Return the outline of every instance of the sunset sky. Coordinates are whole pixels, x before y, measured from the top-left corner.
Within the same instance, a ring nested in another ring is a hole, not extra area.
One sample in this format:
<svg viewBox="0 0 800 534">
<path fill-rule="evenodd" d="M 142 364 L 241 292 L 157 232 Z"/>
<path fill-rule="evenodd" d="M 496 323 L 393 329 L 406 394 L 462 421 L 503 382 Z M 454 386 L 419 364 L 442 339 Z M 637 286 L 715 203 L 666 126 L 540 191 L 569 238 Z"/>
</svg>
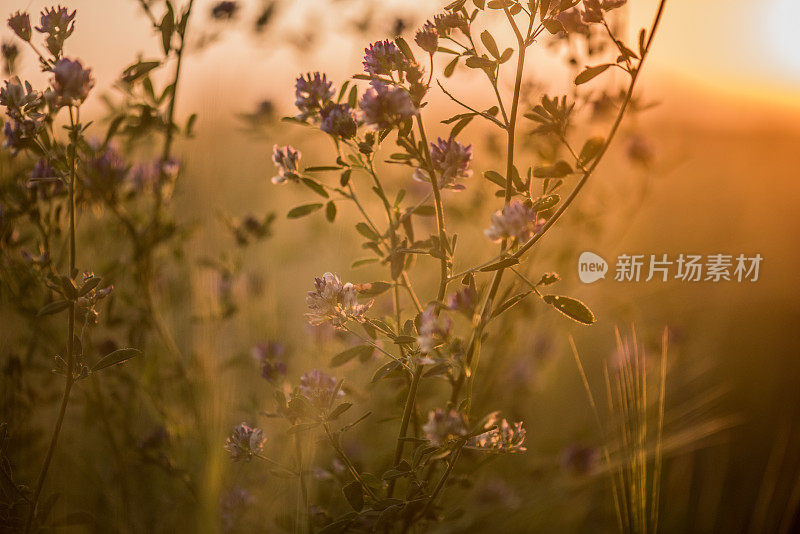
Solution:
<svg viewBox="0 0 800 534">
<path fill-rule="evenodd" d="M 645 83 L 657 88 L 670 85 L 780 106 L 800 107 L 800 32 L 797 27 L 800 16 L 800 3 L 796 0 L 725 0 L 669 0 L 660 35 L 648 66 L 649 75 Z M 326 67 L 334 77 L 345 77 L 358 67 L 358 59 L 365 40 L 382 36 L 368 35 L 358 39 L 333 38 L 326 46 L 319 45 L 309 53 L 271 48 L 289 28 L 302 29 L 303 18 L 295 15 L 303 11 L 319 11 L 320 0 L 295 0 L 281 20 L 280 28 L 273 28 L 269 38 L 261 42 L 239 35 L 224 36 L 214 47 L 191 58 L 187 63 L 187 79 L 199 83 L 223 84 L 225 79 L 235 82 L 246 71 L 249 82 L 235 95 L 227 85 L 218 87 L 224 94 L 249 102 L 262 97 L 280 98 L 280 87 L 290 87 L 296 70 Z M 134 0 L 73 0 L 66 3 L 79 11 L 77 30 L 69 53 L 82 57 L 95 69 L 100 87 L 107 87 L 121 70 L 121 65 L 129 63 L 141 52 L 146 56 L 156 55 L 157 40 L 151 38 L 148 25 Z M 445 4 L 416 0 L 388 0 L 379 4 L 381 13 L 434 14 L 431 4 Z M 656 5 L 656 0 L 632 0 L 630 13 L 632 33 L 638 28 L 649 24 Z M 2 17 L 6 18 L 12 9 L 23 8 L 35 13 L 50 2 L 3 0 Z M 314 24 L 325 26 L 332 34 L 342 33 L 335 19 L 325 13 L 337 13 L 343 8 L 338 5 L 332 11 L 317 14 Z M 24 74 L 35 78 L 33 58 L 28 54 L 23 58 Z M 197 2 L 198 10 L 205 18 L 211 1 Z M 10 38 L 10 32 L 4 28 L 2 38 Z"/>
</svg>

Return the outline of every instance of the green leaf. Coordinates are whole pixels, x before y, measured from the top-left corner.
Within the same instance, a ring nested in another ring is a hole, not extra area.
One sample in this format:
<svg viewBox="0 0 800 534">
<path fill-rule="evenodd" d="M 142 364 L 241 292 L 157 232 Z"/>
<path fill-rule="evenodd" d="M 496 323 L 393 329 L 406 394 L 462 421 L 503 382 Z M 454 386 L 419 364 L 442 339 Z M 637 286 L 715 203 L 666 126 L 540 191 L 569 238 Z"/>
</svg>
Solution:
<svg viewBox="0 0 800 534">
<path fill-rule="evenodd" d="M 403 54 L 405 55 L 407 59 L 414 63 L 415 59 L 413 52 L 407 43 L 404 38 L 398 36 L 395 39 L 395 43 Z"/>
<path fill-rule="evenodd" d="M 379 380 L 384 378 L 401 366 L 397 361 L 392 361 L 378 368 L 373 375 L 371 382 L 376 382 Z"/>
<path fill-rule="evenodd" d="M 605 143 L 604 137 L 594 137 L 588 140 L 587 140 L 582 149 L 580 155 L 580 161 L 583 166 L 593 161 L 598 155 L 602 149 Z"/>
<path fill-rule="evenodd" d="M 38 317 L 55 314 L 65 310 L 70 307 L 70 302 L 66 300 L 58 300 L 60 301 L 55 301 L 48 304 L 43 307 L 38 311 L 37 316 Z"/>
<path fill-rule="evenodd" d="M 373 241 L 379 241 L 380 237 L 370 226 L 363 222 L 359 222 L 356 226 L 356 230 L 363 236 Z"/>
<path fill-rule="evenodd" d="M 350 505 L 356 512 L 360 512 L 363 508 L 364 504 L 364 500 L 363 489 L 361 485 L 358 481 L 352 481 L 345 485 L 342 489 L 344 495 Z"/>
<path fill-rule="evenodd" d="M 588 67 L 576 77 L 575 82 L 576 85 L 580 85 L 588 82 L 594 78 L 607 70 L 613 64 L 605 64 L 597 66 Z"/>
<path fill-rule="evenodd" d="M 498 316 L 504 312 L 508 310 L 517 304 L 532 293 L 532 291 L 527 291 L 516 295 L 508 299 L 497 307 L 493 312 L 491 317 L 494 318 Z"/>
<path fill-rule="evenodd" d="M 326 206 L 326 217 L 329 222 L 334 222 L 337 214 L 337 210 L 336 205 L 333 201 L 329 201 Z"/>
<path fill-rule="evenodd" d="M 339 367 L 356 358 L 365 357 L 369 357 L 374 352 L 374 348 L 369 345 L 359 345 L 345 350 L 339 353 L 332 358 L 330 364 L 331 367 Z"/>
<path fill-rule="evenodd" d="M 329 198 L 329 194 L 321 184 L 309 178 L 302 177 L 301 180 L 303 184 L 316 193 L 321 196 L 325 198 Z"/>
<path fill-rule="evenodd" d="M 487 171 L 483 173 L 484 177 L 490 181 L 498 185 L 503 188 L 505 188 L 507 184 L 506 179 L 499 173 L 495 171 Z"/>
<path fill-rule="evenodd" d="M 123 348 L 112 352 L 101 359 L 91 367 L 91 371 L 95 372 L 108 367 L 122 363 L 141 354 L 140 350 L 132 348 Z"/>
<path fill-rule="evenodd" d="M 584 325 L 590 325 L 595 323 L 596 319 L 594 315 L 585 304 L 578 300 L 566 296 L 546 295 L 542 299 L 552 306 L 558 311 L 569 318 Z"/>
<path fill-rule="evenodd" d="M 378 281 L 380 282 L 374 282 L 367 284 L 362 284 L 359 288 L 359 294 L 366 296 L 376 296 L 385 292 L 389 290 L 394 285 L 387 282 Z"/>
<path fill-rule="evenodd" d="M 450 61 L 444 69 L 443 73 L 446 78 L 451 77 L 455 70 L 460 60 L 460 56 L 456 56 L 452 61 Z"/>
<path fill-rule="evenodd" d="M 317 172 L 334 171 L 338 171 L 342 169 L 342 167 L 336 166 L 314 166 L 310 167 L 304 168 L 304 172 Z"/>
<path fill-rule="evenodd" d="M 564 29 L 563 26 L 559 20 L 551 18 L 552 19 L 547 19 L 543 20 L 542 25 L 552 34 L 557 34 L 565 30 Z"/>
<path fill-rule="evenodd" d="M 167 11 L 164 15 L 159 26 L 161 31 L 161 35 L 163 50 L 165 55 L 169 54 L 171 47 L 171 43 L 175 28 L 174 15 L 173 9 L 171 3 L 167 1 Z"/>
<path fill-rule="evenodd" d="M 492 56 L 499 59 L 501 55 L 498 47 L 493 37 L 489 31 L 485 29 L 481 34 L 480 38 L 484 45 Z"/>
<path fill-rule="evenodd" d="M 536 211 L 545 211 L 557 205 L 560 201 L 560 196 L 556 194 L 543 196 L 538 198 L 533 202 L 532 209 Z"/>
<path fill-rule="evenodd" d="M 334 421 L 352 407 L 352 403 L 348 402 L 344 402 L 336 407 L 328 416 L 328 421 Z"/>
<path fill-rule="evenodd" d="M 294 208 L 287 213 L 287 218 L 293 219 L 302 217 L 310 214 L 322 208 L 324 204 L 320 203 L 313 203 L 299 206 Z"/>
</svg>

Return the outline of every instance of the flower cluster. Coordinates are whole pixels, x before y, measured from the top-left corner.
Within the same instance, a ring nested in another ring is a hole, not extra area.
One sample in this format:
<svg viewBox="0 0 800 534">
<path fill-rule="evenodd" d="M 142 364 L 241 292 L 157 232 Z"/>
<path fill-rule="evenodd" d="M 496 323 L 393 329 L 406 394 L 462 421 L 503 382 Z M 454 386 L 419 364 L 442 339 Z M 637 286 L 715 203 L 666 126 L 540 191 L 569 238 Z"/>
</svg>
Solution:
<svg viewBox="0 0 800 534">
<path fill-rule="evenodd" d="M 434 18 L 433 24 L 436 28 L 440 37 L 448 37 L 453 30 L 459 30 L 463 33 L 467 33 L 469 26 L 469 22 L 466 18 L 463 13 L 452 11 L 437 15 Z"/>
<path fill-rule="evenodd" d="M 310 324 L 317 325 L 329 322 L 336 327 L 342 327 L 350 318 L 359 322 L 365 322 L 365 314 L 373 304 L 373 299 L 364 304 L 359 304 L 357 297 L 358 291 L 352 283 L 342 283 L 341 279 L 335 274 L 328 272 L 320 278 L 315 278 L 315 290 L 307 293 L 307 303 L 311 312 L 306 314 Z"/>
<path fill-rule="evenodd" d="M 485 233 L 493 242 L 499 242 L 505 239 L 514 239 L 518 242 L 522 242 L 529 239 L 543 227 L 544 219 L 538 219 L 536 211 L 519 200 L 514 200 L 502 209 L 497 211 L 492 215 L 490 228 L 486 229 Z"/>
<path fill-rule="evenodd" d="M 576 34 L 589 35 L 589 25 L 595 23 L 601 23 L 604 19 L 604 12 L 610 11 L 621 7 L 627 3 L 627 0 L 583 0 L 583 10 L 577 6 L 559 13 L 556 18 L 561 24 L 567 34 Z"/>
<path fill-rule="evenodd" d="M 514 453 L 527 451 L 524 445 L 526 437 L 526 433 L 522 422 L 509 423 L 505 418 L 499 421 L 496 412 L 489 416 L 485 428 L 492 428 L 487 432 L 476 436 L 472 438 L 467 442 L 466 447 L 486 452 L 499 453 Z"/>
<path fill-rule="evenodd" d="M 29 13 L 17 11 L 17 12 L 9 17 L 8 21 L 8 25 L 17 36 L 24 41 L 29 42 L 32 37 L 32 31 Z"/>
<path fill-rule="evenodd" d="M 394 42 L 387 40 L 372 43 L 366 50 L 363 63 L 365 72 L 371 76 L 388 75 L 396 71 L 405 71 L 408 67 L 409 62 L 401 51 Z"/>
<path fill-rule="evenodd" d="M 17 76 L 5 81 L 4 85 L 0 90 L 0 105 L 6 106 L 6 113 L 12 120 L 5 123 L 3 132 L 5 137 L 3 146 L 15 153 L 23 147 L 25 141 L 36 135 L 43 127 L 44 114 L 39 111 L 44 102 L 43 95 L 39 92 L 33 89 L 29 82 L 22 83 Z"/>
<path fill-rule="evenodd" d="M 470 318 L 473 316 L 477 302 L 477 291 L 471 286 L 466 286 L 456 292 L 448 296 L 446 303 L 447 308 L 452 311 L 456 311 L 465 315 Z"/>
<path fill-rule="evenodd" d="M 327 80 L 327 75 L 317 72 L 299 76 L 296 81 L 296 99 L 295 104 L 300 112 L 297 118 L 304 121 L 315 116 L 330 103 L 334 93 L 331 82 Z"/>
<path fill-rule="evenodd" d="M 321 113 L 320 129 L 325 132 L 335 137 L 347 140 L 356 136 L 358 125 L 353 110 L 346 104 L 340 104 L 328 103 Z"/>
<path fill-rule="evenodd" d="M 65 58 L 61 58 L 57 63 L 53 71 L 54 76 L 51 83 L 59 105 L 79 105 L 87 98 L 89 93 L 94 86 L 95 82 L 91 75 L 91 69 L 84 68 L 79 60 L 72 60 Z"/>
<path fill-rule="evenodd" d="M 464 437 L 469 433 L 463 415 L 454 409 L 449 411 L 439 408 L 429 413 L 428 421 L 423 425 L 422 429 L 426 437 L 434 446 L 443 446 L 454 440 Z"/>
<path fill-rule="evenodd" d="M 444 318 L 437 316 L 434 306 L 429 306 L 426 311 L 420 315 L 419 333 L 417 340 L 421 352 L 426 354 L 431 352 L 438 346 L 449 338 L 452 328 L 452 321 L 448 318 Z"/>
<path fill-rule="evenodd" d="M 338 386 L 338 381 L 336 378 L 316 369 L 314 369 L 301 376 L 299 390 L 299 394 L 306 398 L 311 404 L 320 409 L 327 409 L 335 399 L 344 396 L 345 393 Z"/>
<path fill-rule="evenodd" d="M 260 454 L 263 449 L 266 439 L 263 435 L 263 431 L 259 428 L 252 428 L 244 422 L 235 428 L 231 436 L 227 438 L 225 448 L 230 454 L 232 461 L 246 460 L 249 461 L 255 454 Z"/>
<path fill-rule="evenodd" d="M 380 130 L 398 126 L 417 113 L 417 109 L 408 91 L 400 87 L 390 85 L 378 80 L 373 80 L 369 88 L 363 95 L 359 105 L 362 113 L 362 120 L 367 124 L 375 127 Z"/>
<path fill-rule="evenodd" d="M 279 359 L 285 355 L 286 346 L 279 342 L 272 341 L 256 345 L 251 352 L 252 356 L 261 367 L 261 377 L 270 382 L 275 382 L 278 378 L 286 376 L 287 372 L 287 368 L 285 363 Z"/>
<path fill-rule="evenodd" d="M 280 147 L 276 144 L 273 149 L 273 153 L 272 160 L 278 170 L 278 174 L 272 178 L 272 182 L 276 184 L 281 184 L 290 181 L 299 181 L 299 162 L 302 157 L 301 153 L 291 146 Z"/>
<path fill-rule="evenodd" d="M 430 54 L 434 54 L 438 50 L 439 38 L 439 31 L 436 25 L 432 21 L 428 21 L 415 33 L 415 41 L 422 49 Z"/>
<path fill-rule="evenodd" d="M 439 187 L 455 190 L 462 190 L 466 188 L 456 181 L 471 177 L 473 172 L 470 168 L 473 155 L 472 145 L 464 145 L 452 138 L 446 139 L 438 138 L 437 142 L 430 144 L 431 161 L 434 169 L 439 176 Z M 416 179 L 423 181 L 430 181 L 427 173 L 422 168 L 418 168 L 414 175 Z"/>
<path fill-rule="evenodd" d="M 58 57 L 62 51 L 64 43 L 74 30 L 74 20 L 76 13 L 75 9 L 70 14 L 68 9 L 59 5 L 57 8 L 47 8 L 41 13 L 40 24 L 36 29 L 39 32 L 47 35 L 45 42 L 48 50 L 54 57 Z"/>
</svg>

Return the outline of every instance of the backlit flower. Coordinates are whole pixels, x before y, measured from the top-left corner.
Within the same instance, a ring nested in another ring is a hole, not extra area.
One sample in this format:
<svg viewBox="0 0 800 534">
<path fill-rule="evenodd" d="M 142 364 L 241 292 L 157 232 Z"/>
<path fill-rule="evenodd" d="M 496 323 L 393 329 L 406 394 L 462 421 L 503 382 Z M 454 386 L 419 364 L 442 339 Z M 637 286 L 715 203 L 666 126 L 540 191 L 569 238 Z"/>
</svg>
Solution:
<svg viewBox="0 0 800 534">
<path fill-rule="evenodd" d="M 326 75 L 317 72 L 298 77 L 296 81 L 296 106 L 300 112 L 299 119 L 305 120 L 319 113 L 331 100 L 334 94 L 332 87 L 332 82 L 328 81 Z"/>
<path fill-rule="evenodd" d="M 262 429 L 249 427 L 247 423 L 243 422 L 235 428 L 231 436 L 227 438 L 225 448 L 230 453 L 232 461 L 238 461 L 243 459 L 249 461 L 253 455 L 258 454 L 263 450 L 264 443 L 266 439 L 263 435 Z"/>
<path fill-rule="evenodd" d="M 63 58 L 58 61 L 53 71 L 54 75 L 51 84 L 60 104 L 65 105 L 81 104 L 87 97 L 95 82 L 91 75 L 91 69 L 85 69 L 79 60 L 72 60 Z"/>
<path fill-rule="evenodd" d="M 301 153 L 291 146 L 280 147 L 276 144 L 273 149 L 273 153 L 272 160 L 278 170 L 278 174 L 272 178 L 272 182 L 276 184 L 281 184 L 290 181 L 299 181 L 299 162 L 302 157 Z"/>
<path fill-rule="evenodd" d="M 419 333 L 417 340 L 421 353 L 429 353 L 449 338 L 452 327 L 452 321 L 448 318 L 443 318 L 436 315 L 434 306 L 429 306 L 427 310 L 420 315 L 420 320 Z"/>
<path fill-rule="evenodd" d="M 463 190 L 465 186 L 457 183 L 457 180 L 468 178 L 472 176 L 473 172 L 470 168 L 473 153 L 471 145 L 464 145 L 451 138 L 447 140 L 439 138 L 437 142 L 430 145 L 431 158 L 434 169 L 439 177 L 439 187 L 457 190 Z M 423 181 L 429 181 L 427 174 L 423 169 L 418 169 L 414 177 Z"/>
<path fill-rule="evenodd" d="M 490 228 L 486 229 L 485 233 L 493 242 L 498 242 L 504 239 L 515 239 L 519 242 L 526 241 L 539 231 L 544 221 L 537 218 L 537 212 L 518 200 L 513 200 L 501 210 L 499 210 L 492 215 Z"/>
<path fill-rule="evenodd" d="M 434 23 L 430 21 L 426 21 L 426 23 L 416 32 L 415 41 L 419 47 L 430 54 L 434 53 L 438 50 L 439 34 L 438 29 Z"/>
<path fill-rule="evenodd" d="M 487 432 L 476 436 L 472 438 L 467 442 L 466 447 L 486 452 L 499 453 L 516 453 L 525 451 L 524 443 L 526 438 L 526 431 L 523 427 L 523 423 L 519 422 L 509 423 L 506 419 L 498 420 L 497 413 L 493 413 L 489 418 L 484 428 L 492 428 Z"/>
<path fill-rule="evenodd" d="M 462 313 L 471 318 L 474 313 L 475 307 L 477 304 L 477 292 L 472 286 L 464 286 L 463 288 L 448 296 L 446 303 L 448 309 Z"/>
<path fill-rule="evenodd" d="M 468 434 L 466 423 L 462 415 L 457 410 L 451 410 L 447 411 L 438 407 L 435 411 L 430 412 L 428 421 L 423 425 L 422 430 L 426 437 L 434 446 L 442 446 L 453 440 L 464 437 Z"/>
<path fill-rule="evenodd" d="M 321 278 L 315 278 L 315 290 L 307 293 L 307 303 L 310 310 L 306 315 L 310 324 L 317 325 L 328 322 L 337 327 L 342 327 L 350 318 L 359 322 L 365 322 L 365 314 L 373 304 L 373 299 L 364 304 L 360 304 L 357 299 L 358 293 L 356 287 L 351 283 L 343 283 L 337 275 L 330 273 L 325 273 Z"/>
<path fill-rule="evenodd" d="M 387 40 L 372 43 L 366 50 L 363 63 L 365 71 L 371 76 L 382 75 L 388 75 L 395 71 L 404 71 L 408 61 L 404 55 L 394 42 Z"/>
<path fill-rule="evenodd" d="M 360 106 L 364 122 L 381 130 L 397 126 L 415 114 L 417 110 L 408 92 L 404 89 L 375 80 L 363 96 L 360 102 Z"/>
<path fill-rule="evenodd" d="M 63 45 L 66 40 L 74 31 L 74 19 L 77 11 L 69 13 L 68 9 L 59 5 L 57 8 L 48 8 L 41 12 L 40 25 L 35 28 L 38 32 L 48 34 L 48 36 L 45 41 L 48 49 L 53 56 L 59 56 L 63 48 Z"/>
<path fill-rule="evenodd" d="M 18 11 L 9 17 L 8 21 L 8 25 L 14 32 L 17 36 L 25 41 L 30 41 L 32 33 L 30 18 L 29 13 Z"/>
<path fill-rule="evenodd" d="M 302 375 L 300 380 L 299 393 L 308 400 L 315 406 L 323 409 L 329 407 L 335 398 L 343 397 L 345 393 L 338 387 L 338 380 L 334 377 L 322 372 L 317 369 L 314 369 Z"/>
<path fill-rule="evenodd" d="M 352 109 L 346 104 L 339 104 L 329 103 L 321 112 L 321 118 L 320 129 L 328 134 L 345 139 L 350 139 L 356 136 L 358 126 Z"/>
</svg>

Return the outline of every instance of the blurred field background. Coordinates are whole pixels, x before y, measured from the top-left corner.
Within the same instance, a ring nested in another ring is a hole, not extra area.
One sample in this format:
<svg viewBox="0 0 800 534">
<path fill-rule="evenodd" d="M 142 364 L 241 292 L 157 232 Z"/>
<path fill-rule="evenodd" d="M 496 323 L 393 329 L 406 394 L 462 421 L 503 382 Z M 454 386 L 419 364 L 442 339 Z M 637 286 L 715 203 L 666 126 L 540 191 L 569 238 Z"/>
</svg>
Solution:
<svg viewBox="0 0 800 534">
<path fill-rule="evenodd" d="M 529 453 L 496 461 L 469 478 L 480 489 L 464 504 L 465 517 L 441 528 L 449 532 L 613 532 L 615 525 L 604 473 L 576 474 L 564 469 L 562 456 L 570 446 L 597 446 L 592 417 L 568 343 L 573 334 L 593 387 L 603 389 L 600 363 L 614 354 L 614 327 L 628 334 L 633 324 L 649 352 L 656 354 L 663 327 L 670 331 L 666 430 L 677 445 L 667 452 L 661 502 L 662 532 L 797 532 L 800 494 L 800 345 L 796 331 L 800 316 L 799 249 L 800 35 L 788 22 L 800 19 L 800 7 L 791 0 L 704 2 L 672 0 L 642 85 L 642 99 L 659 105 L 624 124 L 624 131 L 577 204 L 531 260 L 533 276 L 557 270 L 563 277 L 559 290 L 587 302 L 600 320 L 590 328 L 574 326 L 534 302 L 508 332 L 501 351 L 489 349 L 482 362 L 477 399 L 526 421 Z M 269 99 L 278 117 L 292 114 L 292 86 L 298 72 L 322 70 L 339 83 L 360 69 L 361 49 L 372 40 L 390 35 L 398 17 L 412 29 L 441 6 L 418 2 L 330 2 L 301 0 L 280 7 L 278 20 L 258 37 L 239 29 L 258 8 L 250 6 L 230 25 L 208 20 L 209 1 L 198 3 L 211 43 L 187 56 L 179 115 L 198 112 L 197 136 L 178 145 L 186 166 L 173 205 L 178 218 L 193 229 L 185 265 L 159 279 L 159 304 L 182 349 L 196 355 L 201 428 L 193 427 L 175 411 L 170 431 L 187 449 L 175 452 L 176 464 L 187 469 L 197 492 L 193 500 L 155 468 L 141 468 L 135 453 L 122 452 L 131 472 L 138 472 L 130 501 L 143 508 L 128 511 L 136 531 L 217 531 L 220 525 L 221 498 L 234 484 L 248 488 L 257 500 L 237 517 L 241 531 L 276 532 L 273 517 L 294 500 L 285 483 L 226 459 L 222 446 L 231 427 L 243 420 L 259 422 L 277 451 L 282 439 L 258 413 L 271 410 L 272 398 L 249 355 L 250 346 L 270 339 L 286 343 L 290 378 L 314 366 L 327 368 L 328 359 L 345 345 L 331 338 L 317 342 L 302 318 L 313 277 L 330 270 L 356 282 L 375 279 L 377 270 L 349 268 L 353 260 L 365 255 L 351 229 L 357 220 L 351 208 L 339 208 L 347 224 L 328 225 L 320 216 L 289 222 L 283 214 L 304 199 L 297 190 L 272 186 L 271 148 L 274 143 L 300 146 L 306 165 L 332 158 L 329 146 L 300 128 L 274 122 L 249 132 L 241 116 Z M 577 280 L 577 257 L 586 249 L 612 260 L 622 253 L 760 254 L 765 258 L 758 283 L 617 283 L 611 278 L 586 287 Z M 71 52 L 93 67 L 99 91 L 105 91 L 140 50 L 146 58 L 158 45 L 134 1 L 75 0 L 69 4 L 80 14 Z M 47 486 L 64 494 L 58 507 L 69 509 L 93 498 L 90 508 L 107 513 L 95 531 L 116 532 L 123 514 L 115 470 L 97 459 L 108 452 L 81 432 L 81 401 L 71 408 L 58 463 Z M 277 212 L 273 237 L 244 253 L 242 272 L 232 289 L 239 311 L 230 320 L 206 320 L 219 310 L 219 276 L 197 260 L 238 254 L 217 216 Z M 457 207 L 451 215 L 461 230 L 462 260 L 490 255 L 482 230 L 493 207 L 479 220 L 460 220 Z M 633 132 L 652 144 L 655 159 L 648 169 L 633 165 L 624 155 Z M 366 386 L 371 371 L 353 363 L 333 373 L 347 376 L 355 397 L 381 394 Z M 380 423 L 375 419 L 359 431 L 366 443 L 386 445 L 393 439 L 396 420 Z M 556 90 L 565 80 L 549 80 L 553 60 L 543 56 L 531 62 L 532 79 Z M 650 19 L 654 1 L 631 2 L 630 25 L 634 30 Z M 475 124 L 461 135 L 476 143 L 478 155 L 497 141 Z M 462 194 L 455 206 L 484 203 L 492 192 L 482 184 Z M 449 81 L 477 102 L 490 97 L 471 87 L 467 74 Z M 46 3 L 3 1 L 2 16 L 20 7 L 35 12 Z M 37 80 L 32 54 L 19 59 L 21 77 Z M 45 432 L 50 415 L 44 409 L 30 425 Z M 446 117 L 451 105 L 437 95 L 431 104 Z M 134 418 L 127 423 L 142 437 L 150 430 Z M 87 116 L 103 111 L 96 96 L 87 106 Z M 477 176 L 498 162 L 475 160 Z M 432 391 L 422 391 L 421 404 L 432 408 Z M 370 455 L 350 437 L 355 457 Z M 411 178 L 397 173 L 394 190 Z M 77 479 L 90 490 L 70 487 Z M 147 369 L 147 359 L 130 364 Z"/>
</svg>

